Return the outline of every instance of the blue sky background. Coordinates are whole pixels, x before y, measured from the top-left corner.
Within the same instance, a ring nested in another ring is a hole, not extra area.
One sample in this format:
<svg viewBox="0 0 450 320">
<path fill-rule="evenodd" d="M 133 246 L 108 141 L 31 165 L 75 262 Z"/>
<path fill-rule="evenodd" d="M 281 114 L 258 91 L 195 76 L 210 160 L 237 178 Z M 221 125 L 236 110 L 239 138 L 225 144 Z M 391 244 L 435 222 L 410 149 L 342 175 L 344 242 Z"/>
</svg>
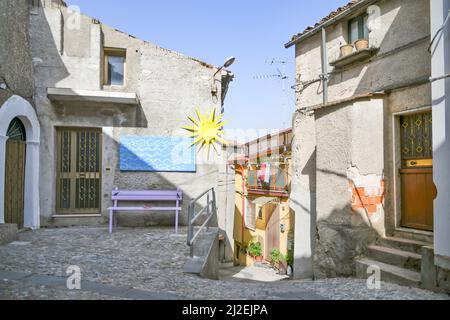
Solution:
<svg viewBox="0 0 450 320">
<path fill-rule="evenodd" d="M 289 41 L 292 35 L 317 22 L 331 11 L 348 2 L 350 0 L 240 0 L 217 1 L 207 0 L 134 0 L 126 2 L 122 0 L 67 0 L 68 5 L 78 5 L 82 12 L 99 20 L 108 25 L 163 47 L 180 52 L 215 65 L 219 66 L 230 56 L 236 56 L 236 63 L 229 69 L 235 73 L 235 79 L 231 84 L 225 106 L 225 118 L 229 121 L 227 129 L 281 129 L 290 127 L 294 105 L 294 92 L 290 87 L 295 83 L 295 71 L 294 48 L 285 49 L 284 44 Z M 277 67 L 290 78 L 284 82 L 285 88 L 283 92 L 283 82 L 278 78 L 264 78 L 278 73 Z M 288 62 L 270 65 L 271 59 Z"/>
</svg>

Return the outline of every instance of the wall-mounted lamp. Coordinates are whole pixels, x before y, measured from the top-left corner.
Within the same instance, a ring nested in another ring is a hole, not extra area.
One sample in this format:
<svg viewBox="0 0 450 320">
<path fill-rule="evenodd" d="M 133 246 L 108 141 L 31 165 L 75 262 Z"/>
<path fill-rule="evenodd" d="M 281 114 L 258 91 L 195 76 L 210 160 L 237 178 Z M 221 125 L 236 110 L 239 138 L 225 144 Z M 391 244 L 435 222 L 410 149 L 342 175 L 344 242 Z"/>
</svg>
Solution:
<svg viewBox="0 0 450 320">
<path fill-rule="evenodd" d="M 212 86 L 211 91 L 214 96 L 218 95 L 217 94 L 217 86 L 215 82 L 215 78 L 217 74 L 225 68 L 227 68 L 231 66 L 235 61 L 235 57 L 231 56 L 225 62 L 215 73 L 213 76 L 212 81 Z"/>
<path fill-rule="evenodd" d="M 281 233 L 285 233 L 286 231 L 286 225 L 284 224 L 280 224 L 280 229 Z"/>
</svg>

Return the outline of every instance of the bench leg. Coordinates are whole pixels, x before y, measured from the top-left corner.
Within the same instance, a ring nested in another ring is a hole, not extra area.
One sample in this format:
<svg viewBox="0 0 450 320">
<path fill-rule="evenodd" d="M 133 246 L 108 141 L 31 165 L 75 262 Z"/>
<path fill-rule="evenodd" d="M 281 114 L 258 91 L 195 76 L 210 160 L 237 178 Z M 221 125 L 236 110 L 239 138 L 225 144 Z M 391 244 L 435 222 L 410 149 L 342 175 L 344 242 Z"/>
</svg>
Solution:
<svg viewBox="0 0 450 320">
<path fill-rule="evenodd" d="M 179 218 L 179 209 L 178 211 L 179 205 L 179 200 L 177 200 L 176 203 L 177 211 L 176 209 L 175 225 L 175 233 L 178 234 L 178 230 Z"/>
<path fill-rule="evenodd" d="M 179 212 L 177 209 L 176 214 L 175 229 L 175 233 L 178 233 L 178 229 L 179 217 Z"/>
<path fill-rule="evenodd" d="M 109 217 L 109 234 L 112 234 L 113 220 L 113 210 L 110 210 Z"/>
</svg>

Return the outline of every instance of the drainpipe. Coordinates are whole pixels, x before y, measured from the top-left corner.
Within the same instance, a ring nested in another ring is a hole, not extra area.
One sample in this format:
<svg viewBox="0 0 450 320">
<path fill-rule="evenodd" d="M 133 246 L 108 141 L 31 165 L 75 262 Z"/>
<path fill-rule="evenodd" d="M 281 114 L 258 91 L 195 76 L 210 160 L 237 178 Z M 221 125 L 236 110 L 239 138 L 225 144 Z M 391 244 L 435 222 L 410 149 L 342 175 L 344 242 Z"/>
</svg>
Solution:
<svg viewBox="0 0 450 320">
<path fill-rule="evenodd" d="M 327 39 L 326 32 L 325 28 L 322 28 L 322 75 L 321 75 L 323 86 L 323 102 L 325 105 L 328 101 L 328 65 L 327 44 Z"/>
<path fill-rule="evenodd" d="M 241 238 L 242 242 L 241 243 L 243 246 L 244 242 L 244 238 L 245 220 L 245 210 L 246 212 L 245 203 L 245 199 L 246 195 L 245 188 L 246 181 L 245 176 L 245 170 L 243 166 L 241 173 L 242 177 L 242 228 L 241 233 L 242 231 Z"/>
</svg>

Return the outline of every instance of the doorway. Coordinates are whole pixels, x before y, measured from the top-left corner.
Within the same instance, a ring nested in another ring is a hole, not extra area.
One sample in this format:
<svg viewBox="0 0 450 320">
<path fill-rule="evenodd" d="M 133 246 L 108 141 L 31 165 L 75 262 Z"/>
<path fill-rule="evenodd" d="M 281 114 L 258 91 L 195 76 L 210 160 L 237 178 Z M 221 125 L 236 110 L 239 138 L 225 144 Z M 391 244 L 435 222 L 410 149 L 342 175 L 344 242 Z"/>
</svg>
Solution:
<svg viewBox="0 0 450 320">
<path fill-rule="evenodd" d="M 5 164 L 5 190 L 4 197 L 5 201 L 4 205 L 5 221 L 7 223 L 16 224 L 20 230 L 24 227 L 24 191 L 26 151 L 26 134 L 24 125 L 19 118 L 14 118 L 8 127 L 7 134 L 8 139 L 6 143 Z"/>
<path fill-rule="evenodd" d="M 267 223 L 265 233 L 265 260 L 270 261 L 270 256 L 273 249 L 280 249 L 280 205 L 271 205 L 269 213 L 267 217 Z M 270 211 L 272 212 L 270 215 Z"/>
<path fill-rule="evenodd" d="M 432 112 L 425 112 L 402 116 L 400 118 L 400 126 L 401 152 L 402 158 L 400 171 L 401 191 L 401 227 L 411 228 L 429 231 L 433 231 L 433 202 L 437 194 L 433 181 L 433 155 L 432 132 Z"/>
<path fill-rule="evenodd" d="M 56 210 L 58 214 L 100 214 L 102 151 L 102 133 L 101 129 L 89 128 L 57 128 L 57 187 L 56 202 L 57 206 Z"/>
</svg>

